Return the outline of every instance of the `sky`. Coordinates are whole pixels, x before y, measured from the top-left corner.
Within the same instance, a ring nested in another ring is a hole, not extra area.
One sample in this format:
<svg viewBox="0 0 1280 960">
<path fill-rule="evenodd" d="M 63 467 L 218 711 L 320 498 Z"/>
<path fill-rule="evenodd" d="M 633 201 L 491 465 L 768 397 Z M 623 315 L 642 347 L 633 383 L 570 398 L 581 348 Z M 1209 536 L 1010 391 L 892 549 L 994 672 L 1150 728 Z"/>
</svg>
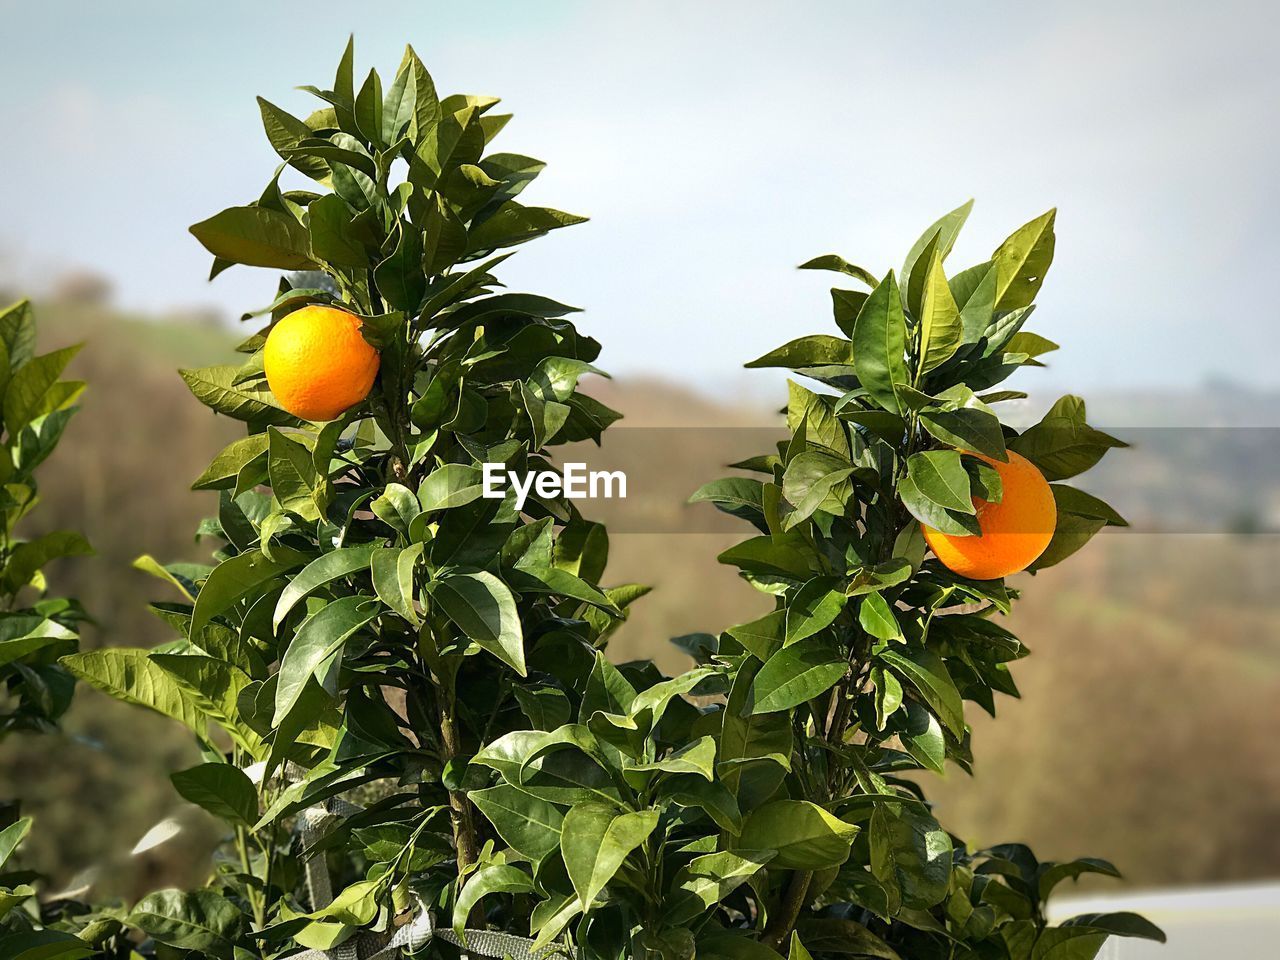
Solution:
<svg viewBox="0 0 1280 960">
<path fill-rule="evenodd" d="M 494 93 L 515 116 L 496 148 L 541 157 L 550 167 L 523 199 L 587 215 L 592 221 L 529 245 L 503 267 L 506 283 L 586 308 L 579 325 L 606 345 L 600 362 L 616 374 L 672 377 L 710 386 L 741 381 L 740 364 L 797 335 L 831 331 L 827 275 L 794 270 L 812 256 L 833 251 L 878 273 L 898 266 L 915 237 L 936 217 L 973 196 L 976 208 L 949 264 L 953 270 L 985 259 L 1006 234 L 1051 206 L 1058 206 L 1058 254 L 1030 327 L 1065 346 L 1053 359 L 1052 380 L 1086 389 L 1197 386 L 1212 379 L 1275 388 L 1273 273 L 1279 258 L 1280 72 L 1273 49 L 1278 17 L 1263 3 L 1103 3 L 657 2 L 225 2 L 209 6 L 119 0 L 109 4 L 0 2 L 0 128 L 6 132 L 0 156 L 0 266 L 31 290 L 65 267 L 90 268 L 112 278 L 121 305 L 146 311 L 214 305 L 229 317 L 270 302 L 277 278 L 269 271 L 238 268 L 207 284 L 208 259 L 186 225 L 257 196 L 278 162 L 261 132 L 256 93 L 302 116 L 314 106 L 297 84 L 328 86 L 348 33 L 355 33 L 358 77 L 371 66 L 393 75 L 405 41 L 414 44 L 443 92 Z"/>
</svg>

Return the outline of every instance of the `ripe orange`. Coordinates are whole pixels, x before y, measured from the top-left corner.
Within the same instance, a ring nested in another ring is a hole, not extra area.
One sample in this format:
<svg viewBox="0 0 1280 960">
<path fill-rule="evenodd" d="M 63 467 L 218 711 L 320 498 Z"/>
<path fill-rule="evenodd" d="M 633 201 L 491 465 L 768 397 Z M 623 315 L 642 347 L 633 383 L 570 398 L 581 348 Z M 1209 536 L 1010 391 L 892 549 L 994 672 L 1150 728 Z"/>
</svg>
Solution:
<svg viewBox="0 0 1280 960">
<path fill-rule="evenodd" d="M 1034 465 L 1019 454 L 1009 451 L 1009 462 L 1003 463 L 979 454 L 975 454 L 995 468 L 1002 481 L 1003 493 L 1000 503 L 991 503 L 974 498 L 981 536 L 951 536 L 922 524 L 925 540 L 943 565 L 961 576 L 978 580 L 997 579 L 1023 570 L 1037 559 L 1052 539 L 1056 523 L 1056 506 L 1050 485 Z"/>
<path fill-rule="evenodd" d="M 279 404 L 291 414 L 309 422 L 333 420 L 368 396 L 379 368 L 379 353 L 360 336 L 361 319 L 347 312 L 326 306 L 310 305 L 288 314 L 271 329 L 264 347 L 264 366 L 268 383 Z"/>
</svg>

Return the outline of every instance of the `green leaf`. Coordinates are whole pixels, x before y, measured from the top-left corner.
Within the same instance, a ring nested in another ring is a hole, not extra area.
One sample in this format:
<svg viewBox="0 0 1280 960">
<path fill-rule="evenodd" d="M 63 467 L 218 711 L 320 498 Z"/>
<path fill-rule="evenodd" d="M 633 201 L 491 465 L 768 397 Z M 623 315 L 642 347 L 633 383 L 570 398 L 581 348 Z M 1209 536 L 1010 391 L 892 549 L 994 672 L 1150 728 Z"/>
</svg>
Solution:
<svg viewBox="0 0 1280 960">
<path fill-rule="evenodd" d="M 811 578 L 815 559 L 801 537 L 792 534 L 775 537 L 764 536 L 748 539 L 722 552 L 717 558 L 720 563 L 736 566 L 748 572 L 783 576 L 804 582 Z"/>
<path fill-rule="evenodd" d="M 899 480 L 898 493 L 904 505 L 915 519 L 948 535 L 957 536 L 979 535 L 981 531 L 975 514 L 946 509 L 920 491 L 911 477 L 907 476 Z"/>
<path fill-rule="evenodd" d="M 244 206 L 230 208 L 188 228 L 198 241 L 216 258 L 245 265 L 289 270 L 313 270 L 319 267 L 311 255 L 307 229 L 291 215 L 264 207 Z"/>
<path fill-rule="evenodd" d="M 37 572 L 48 562 L 61 557 L 92 555 L 94 551 L 87 541 L 78 533 L 67 531 L 56 531 L 13 546 L 3 573 L 3 587 L 6 592 L 14 593 L 32 581 Z"/>
<path fill-rule="evenodd" d="M 1004 347 L 1006 352 L 1016 354 L 1024 354 L 1029 357 L 1036 358 L 1045 354 L 1059 349 L 1059 345 L 1038 334 L 1027 331 L 1019 331 L 1012 336 Z"/>
<path fill-rule="evenodd" d="M 311 449 L 307 446 L 273 428 L 268 428 L 268 473 L 273 495 L 283 511 L 295 514 L 304 520 L 313 521 L 319 520 L 323 496 L 323 485 L 315 465 Z"/>
<path fill-rule="evenodd" d="M 304 123 L 263 98 L 257 97 L 266 134 L 272 146 L 280 157 L 313 180 L 324 181 L 329 175 L 329 167 L 322 159 L 291 153 L 303 140 L 314 137 L 314 132 Z"/>
<path fill-rule="evenodd" d="M 230 823 L 250 827 L 258 820 L 258 800 L 255 786 L 239 768 L 227 763 L 211 762 L 171 774 L 172 781 L 181 797 Z"/>
<path fill-rule="evenodd" d="M 784 530 L 792 530 L 823 508 L 832 513 L 843 513 L 843 505 L 835 494 L 841 484 L 853 474 L 854 470 L 848 461 L 816 449 L 807 449 L 792 457 L 784 472 L 782 488 L 783 496 L 794 508 L 786 517 L 783 524 Z"/>
<path fill-rule="evenodd" d="M 813 698 L 829 689 L 845 675 L 848 669 L 847 660 L 828 645 L 814 638 L 783 647 L 764 664 L 755 679 L 750 696 L 752 714 L 768 713 L 790 709 Z"/>
<path fill-rule="evenodd" d="M 353 226 L 353 215 L 345 200 L 335 194 L 328 194 L 309 204 L 307 212 L 307 228 L 313 257 L 332 266 L 358 269 L 369 267 L 368 255 Z"/>
<path fill-rule="evenodd" d="M 710 502 L 723 512 L 754 522 L 763 519 L 762 494 L 762 483 L 758 479 L 739 477 L 727 477 L 704 484 L 689 499 L 689 503 Z"/>
<path fill-rule="evenodd" d="M 916 688 L 946 727 L 958 738 L 963 737 L 964 727 L 963 708 L 960 695 L 941 657 L 931 650 L 914 647 L 891 646 L 877 654 L 879 660 L 896 671 Z"/>
<path fill-rule="evenodd" d="M 54 621 L 35 615 L 17 614 L 0 620 L 0 667 L 23 660 L 35 654 L 40 654 L 40 663 L 47 662 L 48 657 L 74 652 L 77 647 L 77 634 Z"/>
<path fill-rule="evenodd" d="M 74 935 L 51 929 L 41 929 L 0 936 L 0 955 L 9 960 L 82 960 L 91 956 L 101 956 L 89 944 Z"/>
<path fill-rule="evenodd" d="M 261 460 L 264 464 L 270 436 L 265 433 L 257 433 L 235 440 L 222 450 L 192 485 L 192 490 L 217 489 L 234 489 L 239 474 L 248 464 Z"/>
<path fill-rule="evenodd" d="M 794 433 L 799 432 L 802 422 L 808 442 L 817 444 L 841 458 L 852 459 L 852 452 L 846 426 L 834 413 L 834 398 L 817 394 L 792 381 L 788 381 L 787 427 Z"/>
<path fill-rule="evenodd" d="M 277 602 L 272 617 L 272 631 L 277 631 L 290 612 L 298 603 L 323 586 L 334 581 L 369 569 L 371 558 L 382 544 L 376 541 L 349 547 L 340 548 L 324 554 L 309 563 L 286 585 Z"/>
<path fill-rule="evenodd" d="M 565 816 L 560 840 L 561 850 L 566 868 L 583 908 L 588 909 L 617 872 L 630 853 L 646 841 L 657 825 L 659 817 L 657 809 L 622 813 L 615 807 L 601 802 L 575 805 Z"/>
<path fill-rule="evenodd" d="M 416 228 L 401 221 L 398 230 L 399 235 L 394 251 L 376 267 L 374 276 L 378 289 L 389 306 L 395 309 L 411 313 L 416 312 L 426 291 L 426 277 L 423 271 L 423 255 L 422 235 Z"/>
<path fill-rule="evenodd" d="M 909 383 L 909 375 L 905 360 L 906 338 L 906 323 L 899 289 L 892 270 L 868 297 L 858 315 L 853 332 L 854 365 L 859 381 L 881 407 L 894 413 L 903 413 L 903 408 L 894 388 L 895 383 Z"/>
<path fill-rule="evenodd" d="M 375 592 L 384 603 L 416 628 L 420 622 L 414 603 L 414 574 L 416 565 L 425 547 L 425 543 L 417 543 L 405 548 L 384 548 L 374 551 L 371 560 L 371 573 Z"/>
<path fill-rule="evenodd" d="M 1007 461 L 1005 441 L 999 420 L 993 411 L 968 388 L 961 385 L 949 389 L 935 398 L 936 402 L 922 409 L 919 414 L 921 423 L 930 434 L 939 440 L 958 449 L 975 451 L 1002 461 Z"/>
<path fill-rule="evenodd" d="M 926 249 L 932 245 L 937 254 L 939 260 L 945 260 L 952 248 L 971 211 L 973 203 L 971 199 L 935 222 L 921 234 L 909 251 L 902 270 L 902 287 L 908 291 L 915 287 L 923 287 L 923 277 L 929 266 L 929 260 L 921 261 Z M 919 303 L 920 298 L 910 298 Z"/>
<path fill-rule="evenodd" d="M 500 837 L 512 848 L 537 863 L 559 847 L 564 817 L 554 805 L 514 786 L 503 784 L 491 788 L 470 791 L 468 798 L 493 825 Z"/>
<path fill-rule="evenodd" d="M 962 325 L 960 312 L 947 281 L 939 254 L 936 248 L 925 277 L 920 322 L 920 373 L 926 374 L 945 363 L 956 351 L 962 340 Z"/>
<path fill-rule="evenodd" d="M 787 608 L 786 617 L 785 644 L 789 645 L 814 635 L 834 622 L 846 605 L 848 598 L 835 577 L 816 577 L 803 585 L 797 592 Z"/>
<path fill-rule="evenodd" d="M 1055 241 L 1054 226 L 1057 209 L 1051 210 L 1019 228 L 993 253 L 992 259 L 997 275 L 995 297 L 997 311 L 1008 311 L 1027 306 L 1033 301 L 1053 260 Z"/>
<path fill-rule="evenodd" d="M 765 867 L 774 857 L 773 851 L 757 851 L 717 852 L 696 857 L 677 872 L 671 883 L 679 898 L 667 910 L 666 922 L 673 927 L 689 923 L 704 911 L 714 908 L 721 903 L 735 890 Z"/>
<path fill-rule="evenodd" d="M 874 706 L 876 713 L 877 730 L 884 730 L 887 720 L 903 705 L 903 689 L 897 677 L 882 666 L 876 665 L 870 670 L 870 679 L 874 687 Z"/>
<path fill-rule="evenodd" d="M 586 218 L 547 208 L 524 206 L 513 200 L 505 203 L 491 216 L 479 225 L 472 228 L 468 234 L 466 252 L 470 255 L 482 254 L 491 250 L 520 244 L 544 235 L 554 229 L 585 222 Z"/>
<path fill-rule="evenodd" d="M 950 279 L 952 294 L 960 309 L 963 342 L 967 344 L 978 343 L 992 323 L 995 307 L 996 286 L 998 273 L 994 265 L 989 261 L 963 271 Z"/>
<path fill-rule="evenodd" d="M 754 683 L 762 664 L 746 659 L 738 669 L 722 714 L 720 737 L 720 779 L 736 798 L 741 808 L 747 809 L 772 795 L 790 768 L 793 745 L 793 734 L 790 718 L 786 713 L 756 714 L 752 712 Z"/>
<path fill-rule="evenodd" d="M 832 288 L 830 292 L 832 300 L 833 314 L 837 326 L 845 335 L 851 337 L 855 326 L 857 316 L 870 294 L 860 291 L 851 291 L 839 288 Z"/>
<path fill-rule="evenodd" d="M 243 929 L 243 915 L 232 902 L 210 890 L 187 892 L 171 889 L 149 894 L 135 906 L 127 918 L 128 925 L 138 928 L 156 941 L 178 949 L 202 952 L 218 958 L 230 958 L 236 941 Z"/>
<path fill-rule="evenodd" d="M 272 726 L 281 726 L 296 704 L 307 682 L 327 660 L 339 653 L 348 639 L 381 613 L 381 603 L 366 596 L 356 595 L 332 601 L 302 623 L 282 657 L 275 697 L 275 711 Z"/>
<path fill-rule="evenodd" d="M 469 503 L 480 498 L 483 493 L 483 479 L 481 470 L 475 466 L 450 463 L 437 468 L 423 481 L 417 493 L 423 510 L 429 512 L 447 509 Z"/>
<path fill-rule="evenodd" d="M 257 425 L 293 426 L 302 422 L 279 407 L 265 381 L 237 383 L 241 368 L 234 365 L 220 365 L 203 368 L 178 370 L 181 376 L 196 399 L 216 412 Z"/>
<path fill-rule="evenodd" d="M 764 368 L 777 367 L 797 369 L 830 365 L 851 365 L 853 361 L 853 344 L 848 340 L 827 335 L 812 335 L 796 339 L 744 365 L 747 368 Z"/>
<path fill-rule="evenodd" d="M 334 919 L 349 926 L 363 926 L 369 924 L 377 916 L 379 908 L 378 900 L 386 887 L 386 880 L 380 879 L 358 881 L 349 885 L 334 897 L 330 903 L 308 915 L 316 919 Z"/>
<path fill-rule="evenodd" d="M 839 954 L 883 960 L 901 960 L 900 955 L 863 925 L 847 918 L 823 917 L 798 921 L 793 938 L 793 948 L 790 960 L 798 960 L 795 948 L 801 936 L 808 948 L 825 955 Z M 811 956 L 805 948 L 801 947 L 803 957 L 807 958 Z"/>
<path fill-rule="evenodd" d="M 29 832 L 33 821 L 30 817 L 19 819 L 0 831 L 0 867 L 5 864 Z"/>
<path fill-rule="evenodd" d="M 509 588 L 495 576 L 485 571 L 473 573 L 454 574 L 433 582 L 428 587 L 432 597 L 464 635 L 508 664 L 522 676 L 526 675 L 523 635 L 518 609 Z"/>
<path fill-rule="evenodd" d="M 1111 935 L 1148 939 L 1165 944 L 1167 938 L 1162 930 L 1157 926 L 1139 915 L 1128 912 L 1112 912 L 1077 915 L 1063 922 L 1062 928 L 1086 928 L 1092 931 L 1101 931 Z"/>
<path fill-rule="evenodd" d="M 1108 526 L 1127 527 L 1128 523 L 1114 508 L 1098 498 L 1081 490 L 1062 484 L 1050 484 L 1059 515 L 1068 514 L 1101 520 Z"/>
<path fill-rule="evenodd" d="M 381 139 L 384 144 L 394 144 L 407 132 L 407 128 L 413 116 L 415 93 L 413 82 L 413 61 L 417 59 L 410 48 L 406 48 L 404 57 L 391 85 L 387 91 L 383 102 Z"/>
<path fill-rule="evenodd" d="M 1009 444 L 1010 448 L 1032 462 L 1050 481 L 1068 479 L 1093 467 L 1109 449 L 1128 447 L 1125 442 L 1087 425 L 1085 401 L 1077 396 L 1068 395 L 1059 399 L 1038 423 L 1029 428 Z"/>
<path fill-rule="evenodd" d="M 1087 873 L 1119 878 L 1121 875 L 1114 865 L 1105 860 L 1094 858 L 1080 858 L 1069 862 L 1048 864 L 1042 864 L 1037 880 L 1039 899 L 1047 901 L 1056 886 L 1064 880 L 1075 880 Z"/>
<path fill-rule="evenodd" d="M 860 828 L 842 820 L 816 804 L 805 800 L 782 799 L 766 804 L 748 813 L 741 833 L 735 842 L 737 847 L 746 850 L 777 850 L 776 857 L 769 863 L 772 868 L 800 870 L 820 870 L 841 865 L 848 859 L 851 843 Z"/>
<path fill-rule="evenodd" d="M 951 874 L 952 848 L 950 837 L 933 818 L 916 806 L 882 803 L 876 805 L 872 813 L 869 836 L 872 872 L 889 894 L 892 914 L 901 908 L 926 909 L 939 903 L 946 895 Z"/>
<path fill-rule="evenodd" d="M 397 483 L 389 483 L 381 495 L 370 504 L 371 511 L 378 517 L 402 535 L 408 536 L 411 523 L 421 512 L 421 507 L 415 494 L 406 487 Z"/>
<path fill-rule="evenodd" d="M 223 726 L 231 737 L 253 758 L 260 753 L 261 737 L 240 720 L 239 694 L 253 682 L 246 673 L 230 663 L 194 653 L 170 654 L 157 652 L 150 655 L 151 661 L 176 680 L 185 691 L 192 696 L 197 707 L 208 717 Z M 210 633 L 207 627 L 200 636 L 201 641 Z"/>
<path fill-rule="evenodd" d="M 58 378 L 71 360 L 80 351 L 81 345 L 75 345 L 33 358 L 15 370 L 4 393 L 3 416 L 5 426 L 11 436 L 16 434 L 31 421 L 42 414 L 51 412 L 53 408 L 47 399 L 58 383 Z"/>
<path fill-rule="evenodd" d="M 36 344 L 36 327 L 33 313 L 29 301 L 22 299 L 0 312 L 0 340 L 5 348 L 4 355 L 8 360 L 7 366 L 15 370 L 29 362 L 33 358 Z M 4 374 L 0 374 L 1 381 Z"/>
<path fill-rule="evenodd" d="M 805 947 L 802 942 L 798 933 L 793 930 L 791 937 L 788 960 L 813 960 L 812 955 Z"/>
<path fill-rule="evenodd" d="M 902 637 L 902 632 L 891 606 L 881 593 L 873 592 L 864 597 L 859 608 L 859 623 L 868 634 L 880 640 L 894 640 Z"/>
<path fill-rule="evenodd" d="M 683 745 L 660 760 L 629 766 L 628 770 L 677 774 L 691 774 L 700 776 L 709 781 L 714 779 L 717 746 L 715 738 L 711 736 L 703 736 L 690 743 Z"/>
<path fill-rule="evenodd" d="M 699 939 L 696 946 L 696 955 L 699 960 L 782 960 L 780 954 L 754 937 L 740 932 L 728 932 L 712 928 L 712 932 Z"/>
<path fill-rule="evenodd" d="M 426 137 L 429 132 L 436 127 L 441 118 L 441 106 L 433 80 L 426 68 L 411 47 L 406 49 L 406 60 L 408 61 L 410 82 L 413 90 L 411 119 L 411 138 L 417 143 Z"/>
<path fill-rule="evenodd" d="M 475 874 L 468 878 L 455 903 L 453 914 L 453 930 L 461 936 L 473 907 L 485 897 L 497 893 L 519 894 L 536 892 L 533 882 L 528 874 L 514 866 L 506 864 L 490 864 L 480 868 Z"/>
<path fill-rule="evenodd" d="M 302 564 L 307 558 L 305 554 L 277 543 L 273 549 L 273 555 L 270 559 L 260 551 L 255 550 L 227 559 L 214 568 L 200 589 L 193 610 L 188 636 L 195 638 L 213 618 L 226 612 L 236 603 L 287 571 Z"/>
<path fill-rule="evenodd" d="M 365 139 L 376 147 L 384 145 L 382 140 L 383 120 L 383 94 L 380 76 L 371 69 L 355 98 L 354 120 L 357 128 Z"/>
<path fill-rule="evenodd" d="M 36 896 L 35 888 L 27 884 L 21 884 L 10 888 L 0 887 L 0 921 L 15 908 Z M 12 957 L 13 953 L 5 953 L 6 956 Z M 0 943 L 5 942 L 0 939 Z"/>
<path fill-rule="evenodd" d="M 909 579 L 913 571 L 911 562 L 901 552 L 899 544 L 895 543 L 894 548 L 895 558 L 869 567 L 861 567 L 851 571 L 852 576 L 845 590 L 846 596 L 853 597 L 880 591 L 899 584 Z"/>
<path fill-rule="evenodd" d="M 933 450 L 914 454 L 907 460 L 908 476 L 919 493 L 943 509 L 975 515 L 976 509 L 972 501 L 969 476 L 963 465 L 960 454 L 953 450 Z"/>
<path fill-rule="evenodd" d="M 944 772 L 946 756 L 946 742 L 942 728 L 935 716 L 922 705 L 914 701 L 906 701 L 905 706 L 906 722 L 898 735 L 904 749 L 924 767 L 939 773 Z M 893 679 L 893 674 L 885 672 L 884 677 L 888 680 Z"/>
<path fill-rule="evenodd" d="M 874 288 L 879 282 L 871 272 L 859 266 L 850 263 L 838 255 L 832 254 L 826 254 L 812 259 L 800 265 L 797 269 L 808 270 L 824 270 L 838 272 L 862 281 L 869 287 Z"/>
<path fill-rule="evenodd" d="M 723 830 L 736 835 L 742 828 L 742 814 L 735 796 L 721 779 L 708 781 L 698 776 L 684 775 L 670 778 L 662 785 L 665 795 L 678 805 L 700 809 L 704 812 Z"/>
<path fill-rule="evenodd" d="M 774 611 L 756 620 L 729 628 L 726 632 L 756 658 L 762 662 L 767 660 L 782 646 L 785 635 L 785 626 L 788 613 L 786 609 Z"/>
<path fill-rule="evenodd" d="M 139 648 L 114 647 L 62 657 L 60 662 L 75 676 L 117 700 L 147 708 L 181 722 L 203 739 L 207 736 L 207 722 L 195 699 L 168 673 L 149 659 L 149 651 Z"/>
</svg>

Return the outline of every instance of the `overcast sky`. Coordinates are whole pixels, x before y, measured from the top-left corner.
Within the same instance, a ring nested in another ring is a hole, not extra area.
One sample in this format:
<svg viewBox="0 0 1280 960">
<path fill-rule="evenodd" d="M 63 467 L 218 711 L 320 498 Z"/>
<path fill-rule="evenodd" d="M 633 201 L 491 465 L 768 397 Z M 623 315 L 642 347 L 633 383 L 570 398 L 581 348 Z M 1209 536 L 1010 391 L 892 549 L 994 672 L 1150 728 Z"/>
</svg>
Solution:
<svg viewBox="0 0 1280 960">
<path fill-rule="evenodd" d="M 610 370 L 727 382 L 741 363 L 794 336 L 830 329 L 826 277 L 792 269 L 813 255 L 835 251 L 878 272 L 897 265 L 916 235 L 938 215 L 972 196 L 978 204 L 951 262 L 953 269 L 983 259 L 1014 226 L 1058 205 L 1058 252 L 1033 328 L 1066 346 L 1055 358 L 1053 380 L 1086 388 L 1196 385 L 1215 375 L 1262 387 L 1275 386 L 1276 300 L 1280 69 L 1276 64 L 1277 18 L 1266 3 L 1000 3 L 742 2 L 229 2 L 201 5 L 115 0 L 110 4 L 0 2 L 5 53 L 0 58 L 1 247 L 36 288 L 53 265 L 85 265 L 112 277 L 122 304 L 149 310 L 214 303 L 230 315 L 269 301 L 276 281 L 271 272 L 238 268 L 207 285 L 208 258 L 186 231 L 187 224 L 257 195 L 277 162 L 260 129 L 255 93 L 303 115 L 313 106 L 295 84 L 328 85 L 348 32 L 356 32 L 358 70 L 393 74 L 404 42 L 413 42 L 443 91 L 499 94 L 515 115 L 498 148 L 541 157 L 551 165 L 528 197 L 593 219 L 527 247 L 504 268 L 507 282 L 588 308 L 581 326 L 604 342 Z"/>
</svg>

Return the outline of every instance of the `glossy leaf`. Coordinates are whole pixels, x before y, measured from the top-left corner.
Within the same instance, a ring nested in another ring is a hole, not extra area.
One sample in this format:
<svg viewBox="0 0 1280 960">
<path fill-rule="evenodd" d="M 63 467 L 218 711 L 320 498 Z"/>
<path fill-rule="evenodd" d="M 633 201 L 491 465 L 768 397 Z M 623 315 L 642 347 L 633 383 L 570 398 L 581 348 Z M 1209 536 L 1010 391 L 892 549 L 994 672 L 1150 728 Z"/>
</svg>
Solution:
<svg viewBox="0 0 1280 960">
<path fill-rule="evenodd" d="M 326 660 L 338 653 L 349 638 L 381 613 L 381 605 L 369 597 L 356 595 L 332 601 L 302 623 L 287 648 L 281 661 L 276 692 L 273 726 L 281 726 L 297 703 L 307 682 Z"/>
<path fill-rule="evenodd" d="M 526 673 L 523 633 L 515 601 L 509 589 L 497 578 L 488 572 L 481 571 L 475 573 L 455 574 L 434 582 L 428 587 L 433 599 L 466 636 L 511 666 L 523 677 Z"/>
<path fill-rule="evenodd" d="M 838 866 L 848 859 L 852 840 L 859 830 L 857 826 L 842 820 L 810 801 L 785 799 L 772 802 L 748 814 L 736 843 L 743 849 L 772 849 L 777 853 L 770 863 L 771 868 L 817 870 Z"/>
<path fill-rule="evenodd" d="M 901 296 L 894 274 L 890 271 L 868 298 L 858 315 L 852 337 L 855 369 L 860 383 L 884 409 L 897 413 L 902 412 L 902 407 L 894 388 L 894 384 L 910 382 L 905 359 L 906 337 L 906 323 L 902 308 Z"/>
<path fill-rule="evenodd" d="M 567 871 L 583 907 L 588 909 L 631 853 L 645 841 L 658 824 L 658 812 L 654 810 L 619 812 L 616 807 L 599 803 L 575 805 L 565 816 L 561 836 L 561 851 Z"/>
<path fill-rule="evenodd" d="M 258 820 L 258 801 L 256 789 L 251 781 L 239 768 L 227 763 L 211 762 L 171 774 L 171 779 L 179 794 L 185 799 L 201 807 L 213 815 L 231 823 L 249 827 Z"/>
<path fill-rule="evenodd" d="M 848 669 L 848 661 L 827 644 L 817 639 L 808 639 L 785 647 L 773 655 L 762 667 L 756 677 L 750 695 L 752 714 L 769 713 L 793 708 L 815 697 L 829 689 L 844 676 Z"/>
</svg>

